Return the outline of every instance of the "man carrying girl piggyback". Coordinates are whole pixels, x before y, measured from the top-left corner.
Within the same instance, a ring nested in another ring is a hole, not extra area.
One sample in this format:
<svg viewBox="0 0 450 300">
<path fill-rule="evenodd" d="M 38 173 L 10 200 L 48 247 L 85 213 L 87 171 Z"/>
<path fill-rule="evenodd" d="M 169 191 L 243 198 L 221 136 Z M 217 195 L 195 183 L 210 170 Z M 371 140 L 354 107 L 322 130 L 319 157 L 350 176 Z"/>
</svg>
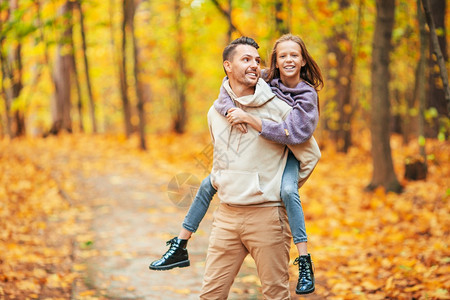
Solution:
<svg viewBox="0 0 450 300">
<path fill-rule="evenodd" d="M 307 180 L 315 167 L 321 155 L 315 139 L 312 135 L 317 126 L 319 115 L 319 104 L 317 92 L 323 87 L 323 81 L 320 69 L 308 52 L 304 43 L 299 37 L 287 33 L 276 41 L 271 54 L 269 69 L 263 71 L 262 76 L 276 96 L 293 108 L 283 122 L 276 122 L 253 115 L 236 106 L 236 102 L 232 100 L 226 85 L 227 79 L 223 81 L 218 99 L 214 103 L 215 109 L 233 126 L 246 135 L 248 125 L 259 132 L 261 137 L 284 145 L 301 145 L 302 152 L 296 157 L 290 150 L 288 155 L 281 182 L 281 198 L 286 209 L 294 243 L 298 250 L 299 255 L 293 263 L 299 267 L 299 276 L 296 290 L 296 294 L 306 294 L 314 292 L 315 286 L 311 257 L 307 250 L 307 239 L 305 221 L 298 190 Z M 207 210 L 216 190 L 209 175 L 203 181 L 184 221 L 179 235 L 168 242 L 169 250 L 158 260 L 151 263 L 150 270 L 167 270 L 177 267 L 186 267 L 190 265 L 187 250 L 187 242 L 190 237 L 197 229 Z"/>
</svg>

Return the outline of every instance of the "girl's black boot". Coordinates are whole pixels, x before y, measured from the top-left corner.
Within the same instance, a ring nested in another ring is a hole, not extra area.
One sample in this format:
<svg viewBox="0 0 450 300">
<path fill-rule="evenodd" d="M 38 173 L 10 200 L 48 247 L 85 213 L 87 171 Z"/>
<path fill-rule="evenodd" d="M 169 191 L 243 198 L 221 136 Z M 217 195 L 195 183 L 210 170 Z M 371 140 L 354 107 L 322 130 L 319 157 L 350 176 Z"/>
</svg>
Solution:
<svg viewBox="0 0 450 300">
<path fill-rule="evenodd" d="M 190 260 L 189 262 L 188 252 L 186 248 L 188 240 L 177 239 L 179 238 L 174 236 L 174 238 L 166 242 L 166 245 L 170 247 L 168 251 L 162 256 L 162 258 L 151 263 L 149 267 L 152 270 L 168 270 L 172 269 L 176 267 L 185 267 L 190 266 Z"/>
<path fill-rule="evenodd" d="M 315 288 L 315 282 L 312 263 L 310 254 L 306 255 L 302 255 L 295 259 L 294 265 L 298 264 L 299 268 L 299 277 L 296 289 L 296 294 L 308 294 L 314 292 Z"/>
</svg>

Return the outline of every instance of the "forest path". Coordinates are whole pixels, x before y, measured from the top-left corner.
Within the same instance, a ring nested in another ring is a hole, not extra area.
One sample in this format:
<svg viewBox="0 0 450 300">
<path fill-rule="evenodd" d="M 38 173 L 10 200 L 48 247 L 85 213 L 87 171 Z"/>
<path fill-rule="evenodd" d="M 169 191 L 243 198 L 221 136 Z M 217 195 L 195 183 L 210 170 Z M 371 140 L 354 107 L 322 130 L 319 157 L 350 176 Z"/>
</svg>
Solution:
<svg viewBox="0 0 450 300">
<path fill-rule="evenodd" d="M 119 162 L 115 161 L 116 172 L 102 175 L 93 174 L 87 177 L 79 176 L 80 187 L 86 199 L 91 199 L 93 240 L 92 245 L 95 255 L 83 261 L 88 265 L 84 284 L 105 298 L 116 299 L 197 299 L 202 282 L 203 266 L 208 239 L 207 234 L 196 235 L 189 246 L 191 263 L 191 267 L 162 272 L 149 271 L 148 266 L 151 261 L 160 257 L 167 249 L 165 241 L 171 238 L 179 229 L 185 210 L 177 207 L 170 201 L 163 191 L 167 185 L 165 181 L 157 178 L 149 171 L 143 173 L 142 170 L 130 168 L 130 162 Z M 206 218 L 203 227 L 208 228 L 210 224 L 210 219 Z"/>
<path fill-rule="evenodd" d="M 188 207 L 181 207 L 170 200 L 167 190 L 171 177 L 163 176 L 139 158 L 130 154 L 119 156 L 115 153 L 110 155 L 104 151 L 77 151 L 72 153 L 62 152 L 53 159 L 55 174 L 63 171 L 75 187 L 78 201 L 86 208 L 86 213 L 79 217 L 79 222 L 90 222 L 91 231 L 78 238 L 75 254 L 76 265 L 81 275 L 73 285 L 72 299 L 198 299 L 201 287 L 213 211 L 217 206 L 217 198 L 213 202 L 198 231 L 190 241 L 188 249 L 191 263 L 190 268 L 178 268 L 168 271 L 152 271 L 147 268 L 152 261 L 158 259 L 167 249 L 165 242 L 177 234 Z M 253 261 L 249 256 L 245 261 L 229 295 L 229 299 L 262 299 L 259 283 Z M 293 299 L 297 299 L 295 293 L 296 275 L 291 277 L 291 291 Z M 180 193 L 188 193 L 189 189 L 180 189 Z M 320 299 L 316 295 L 308 298 Z"/>
</svg>

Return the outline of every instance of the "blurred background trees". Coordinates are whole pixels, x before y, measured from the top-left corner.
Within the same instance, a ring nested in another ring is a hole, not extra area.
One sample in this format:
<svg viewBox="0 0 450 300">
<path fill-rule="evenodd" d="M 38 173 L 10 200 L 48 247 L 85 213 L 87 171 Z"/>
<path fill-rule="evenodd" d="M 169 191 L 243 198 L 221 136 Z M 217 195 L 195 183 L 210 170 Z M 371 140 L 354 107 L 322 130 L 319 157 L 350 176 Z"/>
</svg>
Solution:
<svg viewBox="0 0 450 300">
<path fill-rule="evenodd" d="M 445 88 L 449 83 L 442 80 L 442 71 L 429 27 L 423 16 L 422 0 L 264 0 L 260 1 L 228 0 L 175 0 L 167 1 L 145 0 L 0 0 L 0 57 L 2 78 L 0 99 L 0 133 L 1 137 L 44 136 L 61 132 L 138 135 L 141 149 L 158 146 L 145 139 L 148 134 L 207 134 L 206 113 L 218 93 L 223 75 L 221 52 L 230 40 L 245 34 L 259 41 L 261 57 L 266 61 L 275 40 L 283 33 L 291 32 L 303 38 L 310 52 L 320 65 L 326 80 L 324 89 L 320 92 L 321 120 L 316 135 L 322 146 L 334 145 L 338 151 L 347 152 L 356 144 L 370 143 L 374 162 L 373 179 L 369 187 L 383 186 L 390 190 L 400 190 L 391 166 L 389 138 L 392 132 L 402 134 L 405 143 L 415 139 L 424 148 L 426 137 L 447 140 L 450 126 Z M 448 0 L 429 0 L 429 15 L 433 20 L 445 71 L 449 70 L 446 22 L 448 18 Z M 361 133 L 371 129 L 371 141 L 361 139 Z M 419 161 L 426 166 L 426 153 L 423 149 Z M 388 15 L 391 23 L 382 28 Z"/>
</svg>

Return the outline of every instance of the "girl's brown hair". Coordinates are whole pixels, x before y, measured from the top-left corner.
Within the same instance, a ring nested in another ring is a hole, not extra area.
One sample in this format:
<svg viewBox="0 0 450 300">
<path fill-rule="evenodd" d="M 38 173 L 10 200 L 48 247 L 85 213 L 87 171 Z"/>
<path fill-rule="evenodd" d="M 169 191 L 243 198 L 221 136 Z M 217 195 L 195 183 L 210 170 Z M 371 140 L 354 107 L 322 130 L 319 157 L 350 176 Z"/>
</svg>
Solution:
<svg viewBox="0 0 450 300">
<path fill-rule="evenodd" d="M 275 78 L 280 78 L 280 74 L 279 70 L 276 66 L 277 60 L 277 47 L 281 42 L 290 41 L 296 42 L 300 46 L 301 50 L 301 54 L 306 63 L 300 70 L 300 78 L 304 80 L 310 84 L 318 91 L 323 88 L 323 78 L 319 67 L 315 61 L 308 52 L 304 42 L 300 37 L 290 34 L 285 34 L 278 39 L 275 43 L 271 53 L 270 60 L 270 66 L 267 75 L 266 81 L 269 82 Z"/>
</svg>

